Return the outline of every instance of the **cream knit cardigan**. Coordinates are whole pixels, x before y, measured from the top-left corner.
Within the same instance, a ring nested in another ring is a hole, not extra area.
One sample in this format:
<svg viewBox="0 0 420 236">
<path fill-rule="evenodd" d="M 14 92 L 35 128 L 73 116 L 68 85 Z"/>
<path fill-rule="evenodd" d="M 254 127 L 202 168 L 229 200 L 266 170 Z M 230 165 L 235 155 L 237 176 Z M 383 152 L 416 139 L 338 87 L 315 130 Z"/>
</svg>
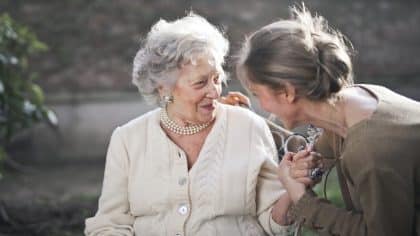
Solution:
<svg viewBox="0 0 420 236">
<path fill-rule="evenodd" d="M 264 120 L 246 109 L 218 104 L 215 124 L 207 137 L 197 160 L 193 167 L 188 171 L 186 154 L 166 136 L 159 124 L 160 107 L 118 128 L 113 132 L 107 154 L 103 185 L 98 210 L 95 216 L 86 220 L 85 234 L 90 236 L 105 235 L 136 235 L 155 236 L 171 235 L 175 236 L 186 235 L 230 236 L 251 235 L 255 236 L 266 235 L 285 235 L 288 228 L 277 224 L 271 219 L 271 210 L 274 203 L 285 191 L 276 175 L 276 150 L 271 134 Z"/>
</svg>

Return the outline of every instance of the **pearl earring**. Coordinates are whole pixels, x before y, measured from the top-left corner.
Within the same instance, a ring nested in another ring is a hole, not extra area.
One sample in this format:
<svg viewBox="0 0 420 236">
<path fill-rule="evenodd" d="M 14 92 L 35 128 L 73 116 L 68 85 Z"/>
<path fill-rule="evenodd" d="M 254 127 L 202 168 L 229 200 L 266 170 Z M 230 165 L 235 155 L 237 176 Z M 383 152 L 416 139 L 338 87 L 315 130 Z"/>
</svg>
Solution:
<svg viewBox="0 0 420 236">
<path fill-rule="evenodd" d="M 174 99 L 172 95 L 163 95 L 161 99 L 160 100 L 160 106 L 162 107 L 166 107 L 169 103 L 173 103 Z"/>
<path fill-rule="evenodd" d="M 175 100 L 174 99 L 172 95 L 164 95 L 163 98 L 163 100 L 166 104 L 171 103 Z"/>
</svg>

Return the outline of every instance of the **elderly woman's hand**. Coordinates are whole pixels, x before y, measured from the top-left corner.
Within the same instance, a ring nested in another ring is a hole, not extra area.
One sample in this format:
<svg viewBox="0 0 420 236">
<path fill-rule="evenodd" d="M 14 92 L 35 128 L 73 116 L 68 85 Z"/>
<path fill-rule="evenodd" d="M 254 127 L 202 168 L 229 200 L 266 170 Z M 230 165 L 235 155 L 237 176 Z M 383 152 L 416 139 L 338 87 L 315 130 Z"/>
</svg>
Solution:
<svg viewBox="0 0 420 236">
<path fill-rule="evenodd" d="M 322 158 L 320 154 L 312 151 L 307 150 L 303 150 L 293 155 L 293 159 L 291 163 L 291 167 L 290 172 L 291 177 L 304 184 L 308 187 L 312 187 L 321 181 L 322 176 L 315 176 L 311 177 L 312 172 L 317 168 L 321 171 L 323 167 Z"/>
<path fill-rule="evenodd" d="M 249 108 L 250 108 L 251 104 L 249 98 L 240 92 L 227 92 L 229 93 L 225 96 L 220 97 L 219 101 L 222 103 L 230 105 L 239 106 L 243 106 Z"/>
<path fill-rule="evenodd" d="M 313 169 L 317 167 L 322 169 L 322 164 L 321 155 L 315 152 L 308 150 L 303 150 L 297 153 L 292 153 L 290 152 L 285 154 L 280 163 L 278 169 L 279 178 L 288 192 L 290 196 L 294 202 L 298 201 L 305 192 L 307 187 L 311 187 L 317 183 L 321 180 L 321 178 L 315 179 L 311 179 L 310 175 Z"/>
<path fill-rule="evenodd" d="M 293 202 L 296 202 L 302 197 L 306 190 L 306 186 L 291 176 L 291 168 L 293 160 L 294 153 L 287 152 L 283 157 L 278 167 L 278 175 L 280 180 L 287 191 Z"/>
</svg>

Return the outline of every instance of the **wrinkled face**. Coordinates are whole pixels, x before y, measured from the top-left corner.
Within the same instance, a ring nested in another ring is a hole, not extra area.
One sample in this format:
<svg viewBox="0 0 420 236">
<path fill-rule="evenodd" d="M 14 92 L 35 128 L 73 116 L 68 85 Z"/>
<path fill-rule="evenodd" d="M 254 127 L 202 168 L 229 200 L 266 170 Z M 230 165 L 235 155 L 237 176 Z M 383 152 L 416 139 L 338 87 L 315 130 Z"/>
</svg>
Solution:
<svg viewBox="0 0 420 236">
<path fill-rule="evenodd" d="M 177 80 L 172 91 L 174 102 L 169 104 L 167 109 L 171 118 L 180 120 L 191 124 L 204 123 L 211 121 L 216 117 L 215 109 L 217 105 L 217 101 L 221 94 L 221 87 L 222 77 L 224 74 L 221 65 L 217 65 L 207 57 L 198 57 L 193 63 L 189 63 L 183 66 L 179 71 Z"/>
<path fill-rule="evenodd" d="M 250 83 L 249 89 L 255 98 L 259 101 L 260 107 L 264 110 L 277 116 L 281 120 L 283 124 L 287 129 L 291 129 L 298 125 L 297 116 L 298 107 L 289 96 L 286 91 L 275 91 L 268 86 L 254 83 Z"/>
</svg>

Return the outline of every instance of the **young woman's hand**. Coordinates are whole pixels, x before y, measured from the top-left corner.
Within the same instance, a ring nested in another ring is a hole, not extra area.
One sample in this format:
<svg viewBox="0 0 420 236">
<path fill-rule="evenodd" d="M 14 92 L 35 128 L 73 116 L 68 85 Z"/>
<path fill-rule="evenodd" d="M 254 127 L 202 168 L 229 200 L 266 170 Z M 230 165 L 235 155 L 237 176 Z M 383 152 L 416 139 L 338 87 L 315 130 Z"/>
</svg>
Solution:
<svg viewBox="0 0 420 236">
<path fill-rule="evenodd" d="M 318 153 L 313 152 L 309 150 L 304 150 L 297 153 L 286 153 L 283 158 L 279 165 L 278 170 L 280 180 L 283 184 L 288 192 L 291 198 L 294 202 L 298 201 L 305 192 L 306 188 L 314 186 L 315 184 L 319 182 L 321 178 L 314 179 L 310 176 L 314 168 L 322 168 L 321 157 Z"/>
<path fill-rule="evenodd" d="M 229 93 L 225 96 L 220 97 L 219 101 L 222 103 L 230 105 L 238 106 L 242 106 L 250 108 L 251 104 L 249 98 L 240 92 L 227 92 Z"/>
<path fill-rule="evenodd" d="M 322 176 L 313 176 L 313 171 L 316 171 L 316 169 L 321 170 L 323 169 L 322 158 L 320 154 L 312 151 L 304 150 L 293 155 L 293 160 L 291 164 L 291 168 L 290 173 L 291 177 L 304 184 L 308 187 L 312 187 L 321 181 Z"/>
</svg>

